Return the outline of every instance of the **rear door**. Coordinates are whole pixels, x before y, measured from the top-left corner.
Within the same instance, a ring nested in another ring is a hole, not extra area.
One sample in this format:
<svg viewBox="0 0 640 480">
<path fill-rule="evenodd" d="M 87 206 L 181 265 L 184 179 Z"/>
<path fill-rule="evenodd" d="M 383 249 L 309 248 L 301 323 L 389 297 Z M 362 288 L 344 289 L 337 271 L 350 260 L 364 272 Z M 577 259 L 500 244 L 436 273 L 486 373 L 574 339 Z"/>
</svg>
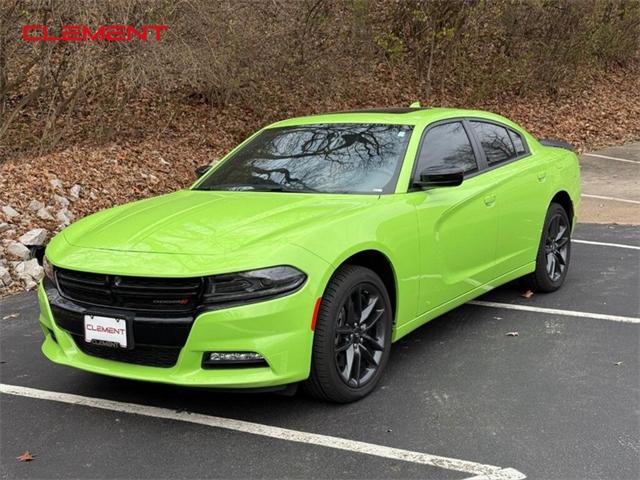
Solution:
<svg viewBox="0 0 640 480">
<path fill-rule="evenodd" d="M 480 172 L 479 149 L 472 141 L 466 123 L 459 119 L 455 119 L 437 123 L 428 127 L 423 135 L 413 175 L 414 180 L 418 179 L 421 171 L 428 167 L 443 165 L 461 167 L 465 172 L 465 179 L 461 185 L 454 187 L 443 187 L 410 193 L 414 198 L 418 216 L 421 276 L 420 281 L 419 314 L 425 313 L 478 287 L 494 277 L 494 272 L 498 222 L 496 210 L 496 193 L 492 185 L 487 183 Z"/>
<path fill-rule="evenodd" d="M 547 164 L 538 156 L 531 153 L 524 137 L 514 129 L 502 124 L 481 119 L 469 119 L 471 130 L 481 148 L 487 168 L 483 176 L 495 186 L 498 220 L 498 229 L 496 259 L 496 272 L 498 276 L 506 274 L 535 261 L 537 250 L 547 206 L 546 202 L 549 197 L 549 185 L 547 181 Z"/>
</svg>

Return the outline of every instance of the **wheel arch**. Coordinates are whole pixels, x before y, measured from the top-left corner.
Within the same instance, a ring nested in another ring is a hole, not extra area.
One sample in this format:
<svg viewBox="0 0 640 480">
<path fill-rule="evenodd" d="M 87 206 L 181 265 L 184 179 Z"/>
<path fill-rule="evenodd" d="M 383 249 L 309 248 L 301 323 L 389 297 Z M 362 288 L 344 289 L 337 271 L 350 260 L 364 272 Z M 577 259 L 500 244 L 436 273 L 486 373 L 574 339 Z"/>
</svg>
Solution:
<svg viewBox="0 0 640 480">
<path fill-rule="evenodd" d="M 357 252 L 349 256 L 336 266 L 336 272 L 342 265 L 357 265 L 368 268 L 376 273 L 381 279 L 386 288 L 390 298 L 393 314 L 395 324 L 397 317 L 397 279 L 395 270 L 389 257 L 379 250 L 373 249 L 365 249 Z"/>
<path fill-rule="evenodd" d="M 564 190 L 560 190 L 552 198 L 550 203 L 556 203 L 562 206 L 566 212 L 572 225 L 574 221 L 575 214 L 573 202 L 568 192 Z"/>
</svg>

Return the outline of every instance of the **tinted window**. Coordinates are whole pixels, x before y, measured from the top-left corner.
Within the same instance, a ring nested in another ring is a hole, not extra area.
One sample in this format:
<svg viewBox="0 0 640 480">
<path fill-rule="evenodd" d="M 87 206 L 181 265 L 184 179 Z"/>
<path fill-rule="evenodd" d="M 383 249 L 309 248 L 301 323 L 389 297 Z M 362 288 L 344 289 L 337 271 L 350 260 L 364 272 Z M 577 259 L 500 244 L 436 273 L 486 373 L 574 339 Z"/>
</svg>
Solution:
<svg viewBox="0 0 640 480">
<path fill-rule="evenodd" d="M 506 128 L 494 124 L 472 121 L 471 123 L 485 153 L 489 165 L 509 160 L 516 157 L 515 149 Z"/>
<path fill-rule="evenodd" d="M 477 164 L 471 143 L 461 122 L 453 122 L 436 126 L 428 130 L 422 144 L 418 165 L 418 174 L 427 167 L 442 166 L 447 166 L 460 167 L 464 172 L 469 172 L 477 169 Z"/>
<path fill-rule="evenodd" d="M 517 154 L 518 156 L 526 153 L 526 149 L 524 145 L 524 142 L 521 136 L 517 133 L 509 129 L 509 133 Z"/>
<path fill-rule="evenodd" d="M 269 129 L 265 130 L 206 177 L 196 189 L 213 190 L 246 190 L 339 193 L 388 193 L 394 191 L 398 174 L 412 130 L 411 126 L 372 124 L 315 124 Z"/>
</svg>

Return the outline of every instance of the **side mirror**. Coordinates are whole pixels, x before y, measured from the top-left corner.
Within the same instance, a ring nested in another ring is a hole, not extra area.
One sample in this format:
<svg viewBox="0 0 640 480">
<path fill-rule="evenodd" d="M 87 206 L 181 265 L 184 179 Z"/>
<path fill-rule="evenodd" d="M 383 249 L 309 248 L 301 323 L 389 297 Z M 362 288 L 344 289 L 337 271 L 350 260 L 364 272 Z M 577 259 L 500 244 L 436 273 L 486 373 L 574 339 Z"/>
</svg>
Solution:
<svg viewBox="0 0 640 480">
<path fill-rule="evenodd" d="M 460 185 L 463 181 L 464 177 L 464 171 L 461 169 L 456 167 L 438 166 L 428 167 L 420 173 L 420 180 L 415 182 L 414 185 L 423 188 L 451 187 Z"/>
<path fill-rule="evenodd" d="M 205 166 L 200 166 L 195 169 L 196 177 L 199 178 L 206 174 L 210 169 L 211 167 L 211 165 L 203 165 Z"/>
</svg>

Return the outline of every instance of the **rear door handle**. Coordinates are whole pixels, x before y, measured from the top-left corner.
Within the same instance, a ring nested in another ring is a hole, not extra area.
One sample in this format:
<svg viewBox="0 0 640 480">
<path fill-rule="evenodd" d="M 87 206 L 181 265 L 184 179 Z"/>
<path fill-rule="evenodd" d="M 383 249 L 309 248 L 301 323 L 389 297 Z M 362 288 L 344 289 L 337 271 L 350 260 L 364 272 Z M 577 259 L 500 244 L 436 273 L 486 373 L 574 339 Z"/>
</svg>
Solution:
<svg viewBox="0 0 640 480">
<path fill-rule="evenodd" d="M 486 206 L 490 207 L 494 205 L 496 201 L 496 195 L 494 194 L 492 194 L 485 197 L 484 198 L 484 202 Z"/>
<path fill-rule="evenodd" d="M 543 182 L 546 178 L 547 173 L 545 172 L 538 172 L 537 177 L 539 182 Z"/>
</svg>

